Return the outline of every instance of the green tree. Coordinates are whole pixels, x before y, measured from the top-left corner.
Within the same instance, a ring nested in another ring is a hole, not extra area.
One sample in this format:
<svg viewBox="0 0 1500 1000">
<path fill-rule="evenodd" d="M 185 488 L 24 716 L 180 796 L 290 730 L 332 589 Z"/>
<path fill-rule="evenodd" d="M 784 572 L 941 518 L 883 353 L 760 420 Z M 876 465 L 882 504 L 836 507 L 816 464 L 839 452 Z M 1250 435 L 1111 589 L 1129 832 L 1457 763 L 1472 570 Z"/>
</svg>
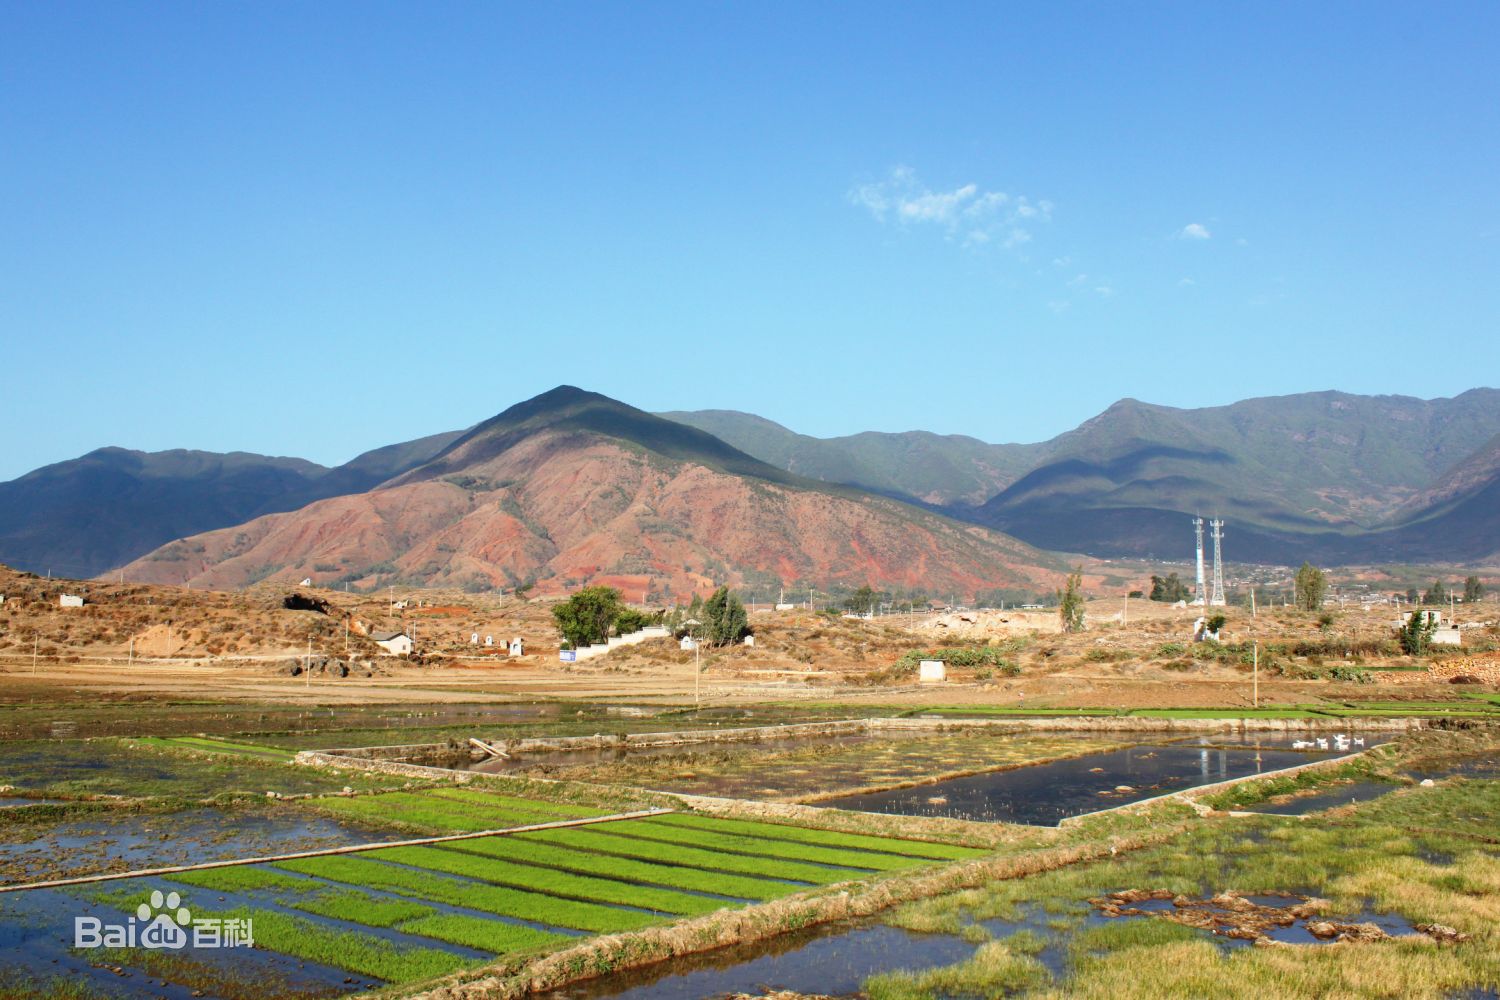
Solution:
<svg viewBox="0 0 1500 1000">
<path fill-rule="evenodd" d="M 1403 652 L 1409 655 L 1420 655 L 1427 652 L 1432 636 L 1436 629 L 1436 620 L 1423 611 L 1412 611 L 1406 623 L 1398 632 L 1398 640 Z"/>
<path fill-rule="evenodd" d="M 1081 592 L 1081 566 L 1068 576 L 1065 588 L 1059 595 L 1059 615 L 1063 631 L 1069 633 L 1082 631 L 1084 627 L 1084 599 Z"/>
<path fill-rule="evenodd" d="M 1153 601 L 1172 603 L 1189 600 L 1191 596 L 1188 588 L 1175 572 L 1170 574 L 1165 578 L 1153 575 L 1151 579 L 1152 587 L 1148 598 Z"/>
<path fill-rule="evenodd" d="M 1422 597 L 1422 603 L 1426 605 L 1441 605 L 1447 603 L 1449 599 L 1449 592 L 1441 580 L 1436 580 Z"/>
<path fill-rule="evenodd" d="M 1485 592 L 1484 586 L 1477 576 L 1471 575 L 1465 579 L 1463 600 L 1465 604 L 1471 604 L 1483 600 Z"/>
<path fill-rule="evenodd" d="M 575 648 L 605 641 L 616 621 L 626 609 L 618 590 L 605 586 L 591 586 L 574 593 L 568 600 L 554 606 L 552 613 L 556 624 L 566 640 Z"/>
<path fill-rule="evenodd" d="M 726 587 L 721 587 L 703 604 L 702 615 L 703 626 L 698 633 L 713 645 L 726 645 L 738 642 L 749 633 L 748 616 L 741 600 Z"/>
<path fill-rule="evenodd" d="M 1421 596 L 1415 587 L 1409 587 L 1405 593 L 1405 598 L 1408 604 L 1416 604 Z"/>
<path fill-rule="evenodd" d="M 1321 607 L 1327 592 L 1327 578 L 1325 572 L 1305 562 L 1296 574 L 1294 582 L 1295 592 L 1295 602 L 1298 608 L 1307 611 L 1316 611 Z"/>
<path fill-rule="evenodd" d="M 862 613 L 869 612 L 874 605 L 879 601 L 882 595 L 866 583 L 856 590 L 844 603 L 844 607 L 849 611 Z"/>
</svg>

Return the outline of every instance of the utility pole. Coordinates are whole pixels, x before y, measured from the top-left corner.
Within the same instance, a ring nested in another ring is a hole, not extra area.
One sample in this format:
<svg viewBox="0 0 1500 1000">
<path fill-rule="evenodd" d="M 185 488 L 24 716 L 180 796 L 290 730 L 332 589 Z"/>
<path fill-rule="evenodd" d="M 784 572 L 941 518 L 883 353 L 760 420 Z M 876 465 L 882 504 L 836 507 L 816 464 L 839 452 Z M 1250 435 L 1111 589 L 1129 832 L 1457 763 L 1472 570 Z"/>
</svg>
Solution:
<svg viewBox="0 0 1500 1000">
<path fill-rule="evenodd" d="M 1252 586 L 1250 596 L 1252 615 L 1253 620 L 1257 616 L 1256 601 L 1255 589 Z"/>
<path fill-rule="evenodd" d="M 33 675 L 37 674 L 37 669 L 39 642 L 39 635 L 34 634 L 33 661 Z"/>
<path fill-rule="evenodd" d="M 1127 593 L 1122 604 L 1121 623 L 1123 627 L 1127 623 L 1128 617 L 1128 608 L 1129 594 Z"/>
<path fill-rule="evenodd" d="M 307 650 L 304 668 L 305 686 L 310 688 L 310 665 L 312 636 L 309 632 L 307 640 Z"/>
<path fill-rule="evenodd" d="M 1258 709 L 1258 641 L 1253 646 L 1253 706 Z"/>
</svg>

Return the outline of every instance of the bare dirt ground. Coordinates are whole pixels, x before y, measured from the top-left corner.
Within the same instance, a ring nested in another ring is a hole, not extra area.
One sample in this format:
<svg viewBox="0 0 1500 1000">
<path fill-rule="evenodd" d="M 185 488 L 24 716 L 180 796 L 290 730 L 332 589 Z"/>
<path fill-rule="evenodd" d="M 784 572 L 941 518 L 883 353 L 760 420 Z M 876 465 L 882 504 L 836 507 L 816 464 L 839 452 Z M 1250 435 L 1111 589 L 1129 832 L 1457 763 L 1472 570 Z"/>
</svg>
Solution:
<svg viewBox="0 0 1500 1000">
<path fill-rule="evenodd" d="M 0 569 L 0 699 L 10 702 L 204 698 L 299 705 L 441 703 L 538 699 L 601 699 L 679 704 L 814 700 L 877 705 L 985 705 L 1033 708 L 1220 708 L 1252 705 L 1252 646 L 1259 644 L 1259 704 L 1302 705 L 1349 698 L 1450 699 L 1462 691 L 1428 678 L 1425 658 L 1403 657 L 1394 642 L 1394 608 L 1329 607 L 1316 615 L 1284 608 L 1208 608 L 1227 617 L 1220 644 L 1194 644 L 1193 624 L 1206 610 L 1118 598 L 1089 602 L 1083 633 L 1062 634 L 1054 611 L 993 611 L 852 618 L 803 610 L 752 612 L 756 644 L 704 652 L 695 685 L 695 655 L 666 639 L 623 648 L 583 664 L 561 664 L 550 603 L 451 591 L 392 591 L 370 595 L 266 585 L 231 593 L 101 582 L 49 581 Z M 902 656 L 954 648 L 986 648 L 990 665 L 951 668 L 947 683 L 921 687 L 896 667 Z M 1458 610 L 1467 649 L 1500 647 L 1500 603 L 1492 601 Z M 375 677 L 288 676 L 308 652 L 374 663 Z M 383 656 L 362 633 L 387 626 L 416 631 L 421 663 Z M 1332 677 L 1334 667 L 1368 682 L 1371 667 L 1393 683 L 1376 685 Z M 507 658 L 502 645 L 514 635 L 526 640 L 527 656 Z M 59 608 L 57 596 L 66 592 L 86 595 L 84 608 Z M 285 606 L 293 593 L 307 601 Z"/>
</svg>

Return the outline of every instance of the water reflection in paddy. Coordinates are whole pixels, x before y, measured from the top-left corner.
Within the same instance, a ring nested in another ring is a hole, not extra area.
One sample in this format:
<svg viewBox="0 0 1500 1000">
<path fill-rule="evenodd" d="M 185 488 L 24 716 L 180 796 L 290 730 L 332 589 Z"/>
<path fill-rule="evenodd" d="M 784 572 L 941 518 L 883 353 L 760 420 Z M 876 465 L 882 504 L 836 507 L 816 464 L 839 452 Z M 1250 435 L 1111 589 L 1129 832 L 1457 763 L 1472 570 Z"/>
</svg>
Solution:
<svg viewBox="0 0 1500 1000">
<path fill-rule="evenodd" d="M 824 800 L 823 805 L 866 812 L 1053 825 L 1065 818 L 1207 784 L 1279 770 L 1341 755 L 1332 751 L 1310 753 L 1302 751 L 1156 745 L 1138 746 L 1010 770 L 988 773 L 908 788 Z"/>
</svg>

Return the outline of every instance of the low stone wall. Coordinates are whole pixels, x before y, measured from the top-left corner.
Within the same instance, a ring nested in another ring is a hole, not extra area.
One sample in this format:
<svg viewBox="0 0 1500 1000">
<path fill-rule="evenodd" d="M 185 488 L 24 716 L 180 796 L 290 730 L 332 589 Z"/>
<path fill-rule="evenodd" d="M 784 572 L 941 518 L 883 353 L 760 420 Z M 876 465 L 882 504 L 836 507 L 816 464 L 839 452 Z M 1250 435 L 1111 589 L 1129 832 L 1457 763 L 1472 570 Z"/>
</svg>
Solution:
<svg viewBox="0 0 1500 1000">
<path fill-rule="evenodd" d="M 1450 684 L 1454 678 L 1464 676 L 1475 678 L 1481 685 L 1500 686 L 1500 654 L 1490 653 L 1440 661 L 1431 665 L 1427 673 L 1427 679 Z"/>
</svg>

